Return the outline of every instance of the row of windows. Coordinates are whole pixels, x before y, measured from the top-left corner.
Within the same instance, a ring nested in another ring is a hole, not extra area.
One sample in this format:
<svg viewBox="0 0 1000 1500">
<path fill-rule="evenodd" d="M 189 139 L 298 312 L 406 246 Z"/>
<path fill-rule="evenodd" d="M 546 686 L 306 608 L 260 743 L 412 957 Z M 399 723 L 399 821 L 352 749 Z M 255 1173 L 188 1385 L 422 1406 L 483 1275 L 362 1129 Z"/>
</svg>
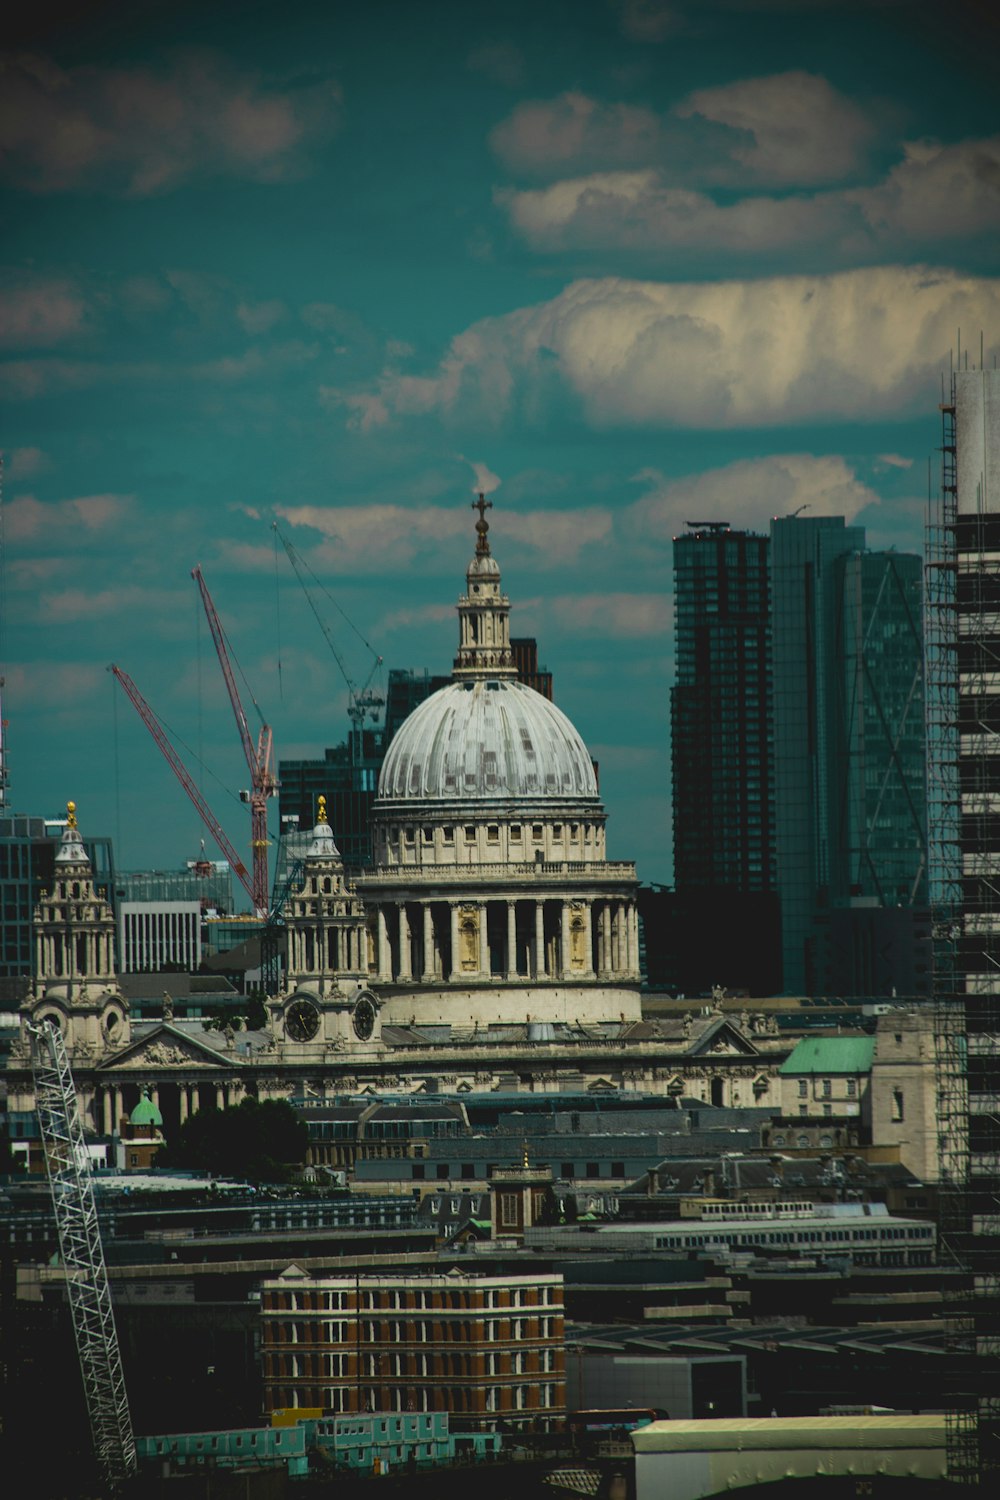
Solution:
<svg viewBox="0 0 1000 1500">
<path fill-rule="evenodd" d="M 567 826 L 566 836 L 573 842 L 582 837 L 588 841 L 594 836 L 593 825 L 572 823 Z M 411 847 L 416 841 L 416 827 L 407 825 L 402 830 L 403 843 Z M 487 842 L 500 843 L 500 825 L 486 825 Z M 508 826 L 508 836 L 511 842 L 520 842 L 522 838 L 522 825 L 515 823 Z M 478 831 L 476 825 L 464 825 L 462 830 L 466 843 L 475 843 Z M 456 829 L 447 824 L 440 829 L 443 842 L 449 844 L 454 842 Z M 425 824 L 420 830 L 421 842 L 431 844 L 434 839 L 434 827 Z M 551 835 L 554 840 L 562 840 L 564 836 L 564 824 L 556 823 L 551 826 Z M 530 836 L 534 841 L 542 840 L 544 832 L 542 824 L 532 824 Z M 392 826 L 388 831 L 391 842 L 398 842 L 400 830 Z"/>
</svg>

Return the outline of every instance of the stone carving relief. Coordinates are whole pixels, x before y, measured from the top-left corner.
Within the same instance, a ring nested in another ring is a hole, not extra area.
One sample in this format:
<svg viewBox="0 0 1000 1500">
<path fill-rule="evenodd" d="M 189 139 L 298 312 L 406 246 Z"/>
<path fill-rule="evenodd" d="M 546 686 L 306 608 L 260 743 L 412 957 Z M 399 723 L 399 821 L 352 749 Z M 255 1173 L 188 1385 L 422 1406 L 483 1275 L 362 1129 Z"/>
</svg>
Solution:
<svg viewBox="0 0 1000 1500">
<path fill-rule="evenodd" d="M 479 972 L 479 911 L 472 907 L 463 907 L 460 914 L 459 928 L 460 966 L 463 972 Z"/>
</svg>

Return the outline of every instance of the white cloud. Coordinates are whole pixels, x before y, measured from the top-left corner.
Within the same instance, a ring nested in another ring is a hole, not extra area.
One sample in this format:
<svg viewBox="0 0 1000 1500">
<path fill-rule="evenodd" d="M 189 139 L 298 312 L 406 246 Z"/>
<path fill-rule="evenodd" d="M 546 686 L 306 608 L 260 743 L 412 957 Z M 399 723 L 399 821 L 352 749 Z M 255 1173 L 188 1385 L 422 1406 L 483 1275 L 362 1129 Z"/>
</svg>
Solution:
<svg viewBox="0 0 1000 1500">
<path fill-rule="evenodd" d="M 522 51 L 509 41 L 495 40 L 483 44 L 470 53 L 466 60 L 466 65 L 470 71 L 478 73 L 505 88 L 514 89 L 523 86 L 526 74 L 525 60 Z"/>
<path fill-rule="evenodd" d="M 16 703 L 19 709 L 32 708 L 49 708 L 62 709 L 71 704 L 94 704 L 106 690 L 105 668 L 82 662 L 54 662 L 37 661 L 28 663 L 16 663 L 8 667 L 6 674 L 6 686 L 9 696 L 8 701 Z"/>
<path fill-rule="evenodd" d="M 880 504 L 878 494 L 860 480 L 842 456 L 791 453 L 735 462 L 726 466 L 674 479 L 648 469 L 635 477 L 637 482 L 648 488 L 623 516 L 623 532 L 637 541 L 663 543 L 684 532 L 688 521 L 725 521 L 737 529 L 766 531 L 771 517 L 785 515 L 802 507 L 817 515 L 843 515 L 850 522 L 863 508 Z"/>
<path fill-rule="evenodd" d="M 455 337 L 434 372 L 418 378 L 384 370 L 376 392 L 356 398 L 377 402 L 384 419 L 436 412 L 444 418 L 498 423 L 515 413 L 522 422 L 538 421 L 573 401 L 591 424 L 728 428 L 844 418 L 868 420 L 923 404 L 952 345 L 955 327 L 1000 327 L 1000 281 L 914 267 L 886 266 L 826 276 L 794 276 L 709 283 L 665 283 L 608 278 L 574 282 L 553 300 L 478 322 Z"/>
<path fill-rule="evenodd" d="M 931 246 L 1000 230 L 1000 141 L 1000 137 L 945 146 L 934 142 L 906 143 L 903 160 L 875 185 L 779 197 L 758 194 L 720 203 L 708 193 L 675 184 L 667 171 L 651 167 L 632 171 L 607 171 L 566 178 L 537 190 L 498 189 L 495 195 L 517 233 L 533 248 L 544 253 L 570 250 L 721 251 L 737 255 L 754 255 L 814 245 L 841 259 L 869 258 L 916 245 Z"/>
<path fill-rule="evenodd" d="M 863 162 L 875 132 L 869 113 L 832 87 L 826 79 L 800 70 L 740 81 L 695 91 L 675 107 L 674 113 L 681 118 L 701 117 L 741 132 L 731 149 L 732 159 L 754 179 L 774 185 L 836 181 L 852 174 Z"/>
<path fill-rule="evenodd" d="M 490 133 L 490 146 L 509 171 L 547 174 L 585 161 L 608 166 L 651 160 L 661 148 L 662 127 L 659 117 L 649 109 L 623 104 L 603 104 L 578 91 L 570 91 L 553 100 L 524 101 Z"/>
<path fill-rule="evenodd" d="M 287 310 L 281 300 L 271 300 L 257 303 L 240 302 L 236 309 L 236 317 L 246 333 L 251 336 L 257 336 L 267 332 L 287 315 Z"/>
<path fill-rule="evenodd" d="M 39 598 L 39 615 L 45 624 L 70 624 L 111 618 L 124 614 L 141 617 L 146 628 L 151 616 L 159 610 L 174 612 L 179 609 L 181 597 L 180 593 L 163 590 L 152 590 L 145 586 L 133 585 L 117 585 L 108 589 L 71 588 L 56 592 L 42 593 Z"/>
<path fill-rule="evenodd" d="M 27 283 L 0 293 L 0 346 L 7 348 L 48 348 L 83 332 L 88 313 L 87 304 L 78 290 L 67 279 L 51 279 Z"/>
<path fill-rule="evenodd" d="M 667 3 L 663 0 L 612 0 L 613 7 L 620 12 L 620 24 L 623 35 L 629 40 L 644 44 L 660 44 L 684 26 L 683 9 L 677 5 Z"/>
<path fill-rule="evenodd" d="M 877 461 L 883 465 L 894 468 L 908 469 L 912 467 L 914 462 L 912 458 L 893 453 L 882 453 L 877 455 Z"/>
<path fill-rule="evenodd" d="M 671 629 L 672 604 L 667 595 L 619 592 L 599 592 L 555 597 L 547 602 L 547 612 L 562 628 L 576 635 L 630 639 L 663 636 Z"/>
<path fill-rule="evenodd" d="M 61 546 L 69 548 L 82 537 L 92 537 L 117 526 L 124 520 L 134 501 L 133 495 L 103 494 L 64 500 L 52 503 L 43 503 L 29 495 L 18 497 L 7 505 L 5 522 L 8 541 L 30 541 L 40 536 L 51 539 L 54 534 L 58 535 Z"/>
<path fill-rule="evenodd" d="M 512 173 L 537 177 L 576 177 L 601 171 L 658 168 L 665 188 L 723 186 L 730 188 L 816 186 L 853 177 L 864 167 L 877 130 L 873 115 L 818 75 L 794 71 L 744 79 L 690 93 L 662 115 L 641 105 L 602 101 L 575 89 L 553 98 L 521 101 L 492 131 L 488 141 L 501 164 Z"/>
<path fill-rule="evenodd" d="M 331 79 L 305 88 L 283 90 L 250 73 L 239 73 L 218 56 L 190 52 L 164 68 L 119 68 L 85 65 L 64 69 L 45 57 L 21 54 L 0 63 L 0 147 L 5 178 L 34 193 L 51 193 L 95 187 L 142 197 L 168 192 L 190 178 L 229 174 L 273 182 L 300 173 L 308 146 L 328 134 L 337 117 L 341 92 Z"/>
<path fill-rule="evenodd" d="M 5 471 L 8 478 L 14 480 L 31 477 L 47 471 L 51 468 L 51 461 L 46 453 L 36 447 L 15 448 L 5 457 Z"/>
<path fill-rule="evenodd" d="M 466 459 L 463 455 L 457 455 L 460 461 L 468 464 L 473 471 L 474 481 L 472 492 L 477 495 L 488 495 L 493 493 L 500 487 L 502 480 L 483 462 Z"/>
</svg>

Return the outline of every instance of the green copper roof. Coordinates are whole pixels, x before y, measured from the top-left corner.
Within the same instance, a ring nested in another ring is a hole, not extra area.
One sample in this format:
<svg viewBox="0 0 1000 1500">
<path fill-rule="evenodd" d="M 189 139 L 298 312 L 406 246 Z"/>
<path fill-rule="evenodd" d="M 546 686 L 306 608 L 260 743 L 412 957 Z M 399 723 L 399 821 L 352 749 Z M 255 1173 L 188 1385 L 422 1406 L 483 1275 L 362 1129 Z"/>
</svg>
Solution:
<svg viewBox="0 0 1000 1500">
<path fill-rule="evenodd" d="M 163 1122 L 161 1113 L 146 1093 L 144 1094 L 130 1116 L 130 1120 L 132 1125 L 161 1127 Z"/>
<path fill-rule="evenodd" d="M 780 1075 L 819 1074 L 829 1075 L 866 1073 L 871 1069 L 874 1046 L 874 1037 L 817 1037 L 804 1039 L 798 1043 L 788 1058 L 779 1069 Z"/>
</svg>

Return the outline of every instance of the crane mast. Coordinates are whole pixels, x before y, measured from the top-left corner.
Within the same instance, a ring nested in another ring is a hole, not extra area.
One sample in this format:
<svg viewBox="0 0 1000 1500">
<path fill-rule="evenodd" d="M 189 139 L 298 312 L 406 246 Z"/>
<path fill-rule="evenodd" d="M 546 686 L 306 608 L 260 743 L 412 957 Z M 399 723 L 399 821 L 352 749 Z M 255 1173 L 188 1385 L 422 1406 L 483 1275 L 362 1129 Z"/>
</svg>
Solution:
<svg viewBox="0 0 1000 1500">
<path fill-rule="evenodd" d="M 281 531 L 276 522 L 272 522 L 272 529 L 281 541 L 308 603 L 325 638 L 347 687 L 349 696 L 348 716 L 358 731 L 363 731 L 366 717 L 378 722 L 379 711 L 385 704 L 384 696 L 370 689 L 373 679 L 384 661 L 365 640 L 364 644 L 373 655 L 373 664 L 362 687 L 358 688 L 351 676 L 329 628 L 320 615 L 309 589 L 305 576 L 307 566 L 291 542 Z"/>
<path fill-rule="evenodd" d="M 250 790 L 242 796 L 251 807 L 252 884 L 251 897 L 256 915 L 262 918 L 267 916 L 269 908 L 267 800 L 277 794 L 278 784 L 272 768 L 273 739 L 271 728 L 263 722 L 255 746 L 241 701 L 230 661 L 223 630 L 200 567 L 196 566 L 191 573 L 198 586 L 233 710 L 251 779 Z"/>
<path fill-rule="evenodd" d="M 76 1343 L 96 1458 L 105 1478 L 109 1494 L 117 1494 L 137 1466 L 137 1456 L 97 1214 L 88 1153 L 64 1038 L 56 1026 L 48 1022 L 29 1027 L 35 1097 Z"/>
<path fill-rule="evenodd" d="M 245 864 L 236 851 L 205 801 L 196 785 L 180 760 L 152 710 L 128 674 L 116 665 L 112 664 L 108 667 L 131 701 L 201 817 L 233 871 L 250 897 L 254 899 L 255 891 Z"/>
</svg>

